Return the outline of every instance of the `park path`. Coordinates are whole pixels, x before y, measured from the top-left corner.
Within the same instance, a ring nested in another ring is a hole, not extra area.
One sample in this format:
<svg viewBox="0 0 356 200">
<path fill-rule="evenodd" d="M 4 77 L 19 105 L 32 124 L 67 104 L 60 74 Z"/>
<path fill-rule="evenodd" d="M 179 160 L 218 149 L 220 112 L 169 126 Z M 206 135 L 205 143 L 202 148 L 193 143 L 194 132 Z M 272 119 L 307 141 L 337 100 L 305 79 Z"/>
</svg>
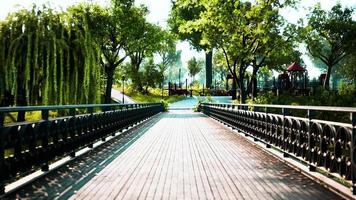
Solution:
<svg viewBox="0 0 356 200">
<path fill-rule="evenodd" d="M 180 199 L 309 199 L 342 199 L 264 151 L 259 147 L 221 124 L 202 114 L 184 110 L 176 110 L 156 116 L 156 121 L 146 130 L 144 134 L 103 169 L 99 172 L 73 195 L 70 199 Z"/>
<path fill-rule="evenodd" d="M 122 103 L 122 101 L 123 97 L 123 93 L 113 88 L 112 87 L 111 96 L 112 100 L 114 100 L 114 101 Z M 133 99 L 126 95 L 124 95 L 124 101 L 123 103 L 126 104 L 134 104 L 136 103 Z"/>
<path fill-rule="evenodd" d="M 186 99 L 170 104 L 169 109 L 172 110 L 180 110 L 189 109 L 193 109 L 197 106 L 199 99 L 202 101 L 203 101 L 208 97 L 200 97 L 194 96 L 192 97 L 187 97 Z M 232 103 L 231 96 L 213 96 L 208 98 L 211 98 L 213 103 Z"/>
</svg>

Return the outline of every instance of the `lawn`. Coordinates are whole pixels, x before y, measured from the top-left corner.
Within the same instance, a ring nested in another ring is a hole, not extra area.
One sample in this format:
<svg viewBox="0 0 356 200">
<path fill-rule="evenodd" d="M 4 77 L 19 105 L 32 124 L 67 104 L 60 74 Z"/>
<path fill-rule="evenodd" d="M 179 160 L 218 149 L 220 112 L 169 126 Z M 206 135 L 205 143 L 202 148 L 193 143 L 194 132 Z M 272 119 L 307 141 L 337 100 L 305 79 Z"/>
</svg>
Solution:
<svg viewBox="0 0 356 200">
<path fill-rule="evenodd" d="M 163 91 L 163 97 L 162 94 L 162 90 L 158 88 L 152 88 L 148 89 L 148 93 L 146 94 L 141 93 L 137 91 L 130 87 L 126 88 L 125 89 L 125 94 L 130 97 L 135 101 L 138 103 L 150 103 L 161 102 L 161 100 L 163 100 L 168 103 L 172 103 L 185 99 L 185 96 L 180 96 L 176 95 L 168 96 L 168 91 L 166 90 Z M 114 86 L 114 88 L 120 91 L 122 91 L 121 88 Z"/>
</svg>

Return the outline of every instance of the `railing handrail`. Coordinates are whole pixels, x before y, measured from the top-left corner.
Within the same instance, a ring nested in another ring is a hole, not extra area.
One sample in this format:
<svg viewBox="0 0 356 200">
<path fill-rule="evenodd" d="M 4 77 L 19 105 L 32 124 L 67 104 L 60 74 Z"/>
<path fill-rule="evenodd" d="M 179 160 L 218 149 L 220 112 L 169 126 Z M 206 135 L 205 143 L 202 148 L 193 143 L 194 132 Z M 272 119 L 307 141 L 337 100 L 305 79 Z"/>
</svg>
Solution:
<svg viewBox="0 0 356 200">
<path fill-rule="evenodd" d="M 51 110 L 56 110 L 73 109 L 77 109 L 96 108 L 115 107 L 121 106 L 125 107 L 129 106 L 144 105 L 158 105 L 161 103 L 139 103 L 135 104 L 90 104 L 70 105 L 63 105 L 43 106 L 25 106 L 5 107 L 0 107 L 0 112 L 13 112 L 28 111 L 32 111 Z"/>
<path fill-rule="evenodd" d="M 206 115 L 217 119 L 242 132 L 247 136 L 252 136 L 255 141 L 260 141 L 266 144 L 267 148 L 273 147 L 283 152 L 283 156 L 291 156 L 300 161 L 308 165 L 310 170 L 313 171 L 320 167 L 330 176 L 340 180 L 352 188 L 353 194 L 356 195 L 356 157 L 356 107 L 303 106 L 277 105 L 255 104 L 227 104 L 201 103 L 199 109 Z M 340 120 L 349 112 L 350 117 L 347 122 L 335 121 L 339 118 L 332 115 L 321 115 L 325 112 L 331 111 L 340 114 Z M 332 121 L 325 121 L 320 117 L 332 118 Z M 308 111 L 303 113 L 303 117 L 297 117 L 302 113 L 293 111 Z M 279 109 L 276 117 L 276 111 L 271 108 Z"/>
<path fill-rule="evenodd" d="M 92 148 L 94 143 L 100 140 L 104 140 L 110 135 L 115 136 L 119 130 L 123 130 L 156 114 L 163 111 L 163 105 L 160 103 L 144 103 L 140 104 L 98 104 L 76 105 L 44 106 L 10 107 L 4 107 L 0 108 L 0 195 L 4 194 L 6 184 L 16 179 L 18 175 L 22 176 L 23 172 L 27 173 L 40 168 L 44 171 L 48 171 L 50 163 L 56 159 L 68 156 L 74 157 L 77 151 L 86 147 Z M 17 122 L 11 123 L 4 125 L 5 117 L 5 113 L 17 112 L 22 117 L 17 117 Z M 37 111 L 41 112 L 41 120 L 37 120 L 26 121 L 26 112 Z M 64 116 L 49 118 L 49 110 L 64 110 L 66 109 L 70 112 L 63 114 Z M 13 152 L 6 156 L 6 150 L 10 150 Z M 84 109 L 84 112 L 77 113 L 77 109 Z M 94 114 L 96 108 L 101 111 Z"/>
<path fill-rule="evenodd" d="M 201 104 L 210 105 L 221 105 L 240 106 L 252 107 L 271 108 L 289 109 L 296 110 L 304 110 L 323 111 L 343 112 L 356 112 L 356 107 L 346 107 L 326 106 L 304 106 L 284 105 L 280 105 L 260 104 L 242 104 L 222 103 L 203 103 Z"/>
</svg>

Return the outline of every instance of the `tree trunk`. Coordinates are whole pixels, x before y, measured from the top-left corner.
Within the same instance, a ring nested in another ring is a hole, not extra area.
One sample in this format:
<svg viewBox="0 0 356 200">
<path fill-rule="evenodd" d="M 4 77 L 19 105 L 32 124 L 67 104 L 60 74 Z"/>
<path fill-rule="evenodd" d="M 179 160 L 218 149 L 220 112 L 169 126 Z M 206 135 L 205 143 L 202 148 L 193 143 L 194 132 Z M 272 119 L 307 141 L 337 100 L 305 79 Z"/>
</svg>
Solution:
<svg viewBox="0 0 356 200">
<path fill-rule="evenodd" d="M 18 95 L 17 99 L 16 106 L 27 106 L 26 95 L 26 90 L 23 88 L 18 88 Z M 27 112 L 23 111 L 19 111 L 21 112 L 18 112 L 17 121 L 20 122 L 25 121 L 25 113 Z"/>
<path fill-rule="evenodd" d="M 107 78 L 106 87 L 105 98 L 104 103 L 107 104 L 111 103 L 111 93 L 113 82 L 114 70 L 106 70 Z"/>
<path fill-rule="evenodd" d="M 211 88 L 212 82 L 212 62 L 213 50 L 208 50 L 210 51 L 205 51 L 206 68 L 206 88 Z"/>
<path fill-rule="evenodd" d="M 331 72 L 333 65 L 328 65 L 328 68 L 327 73 L 325 78 L 324 83 L 323 85 L 324 89 L 329 90 L 330 86 L 329 85 L 330 80 Z"/>
<path fill-rule="evenodd" d="M 239 78 L 240 92 L 240 103 L 244 104 L 246 101 L 247 97 L 247 93 L 244 86 L 244 73 L 240 72 L 242 71 L 240 70 Z"/>
<path fill-rule="evenodd" d="M 254 67 L 253 72 L 251 78 L 251 83 L 250 81 L 251 89 L 252 98 L 253 100 L 256 96 L 257 98 L 257 71 L 259 71 L 255 68 Z"/>
<path fill-rule="evenodd" d="M 231 89 L 232 95 L 232 100 L 236 100 L 237 98 L 236 94 L 237 86 L 237 77 L 233 77 L 232 90 Z"/>
</svg>

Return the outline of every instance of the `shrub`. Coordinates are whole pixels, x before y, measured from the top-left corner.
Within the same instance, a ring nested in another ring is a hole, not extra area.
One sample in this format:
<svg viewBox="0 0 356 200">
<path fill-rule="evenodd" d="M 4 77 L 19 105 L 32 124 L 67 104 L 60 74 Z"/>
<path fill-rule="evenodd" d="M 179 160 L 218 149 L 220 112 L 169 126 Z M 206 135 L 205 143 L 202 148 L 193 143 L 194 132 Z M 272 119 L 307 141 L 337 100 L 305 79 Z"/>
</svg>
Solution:
<svg viewBox="0 0 356 200">
<path fill-rule="evenodd" d="M 163 100 L 161 100 L 160 103 L 161 103 L 163 107 L 163 111 L 166 112 L 167 112 L 169 107 L 169 103 L 167 101 Z"/>
</svg>

